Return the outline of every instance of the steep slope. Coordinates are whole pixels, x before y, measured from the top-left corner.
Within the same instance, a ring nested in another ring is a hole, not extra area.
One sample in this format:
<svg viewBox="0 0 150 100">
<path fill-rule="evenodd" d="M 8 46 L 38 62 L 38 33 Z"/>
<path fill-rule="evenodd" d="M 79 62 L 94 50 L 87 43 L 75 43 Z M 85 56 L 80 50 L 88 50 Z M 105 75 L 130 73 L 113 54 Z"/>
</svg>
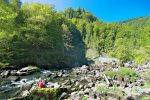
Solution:
<svg viewBox="0 0 150 100">
<path fill-rule="evenodd" d="M 86 11 L 83 9 L 79 8 L 75 10 L 69 8 L 64 11 L 64 13 L 65 17 L 72 21 L 72 23 L 76 26 L 80 33 L 82 37 L 84 43 L 87 49 L 85 50 L 87 51 L 86 56 L 87 57 L 93 60 L 96 60 L 92 58 L 94 58 L 100 55 L 110 56 L 119 58 L 120 59 L 124 62 L 125 61 L 132 60 L 136 62 L 137 63 L 142 63 L 150 60 L 149 54 L 150 56 L 149 50 L 150 50 L 149 46 L 150 42 L 149 37 L 150 39 L 150 18 L 149 16 L 132 19 L 129 20 L 116 23 L 107 23 L 97 19 L 95 16 L 88 12 L 89 13 L 88 17 L 84 18 L 83 16 L 86 16 Z M 95 20 L 90 20 L 93 19 L 93 16 Z"/>
</svg>

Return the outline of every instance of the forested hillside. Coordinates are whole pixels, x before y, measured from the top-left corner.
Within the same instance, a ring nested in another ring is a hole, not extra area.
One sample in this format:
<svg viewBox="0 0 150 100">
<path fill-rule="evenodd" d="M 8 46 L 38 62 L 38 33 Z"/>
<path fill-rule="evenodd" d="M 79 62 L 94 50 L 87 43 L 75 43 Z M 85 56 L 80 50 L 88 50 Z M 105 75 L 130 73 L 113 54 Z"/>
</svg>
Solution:
<svg viewBox="0 0 150 100">
<path fill-rule="evenodd" d="M 144 17 L 133 19 L 126 21 L 115 23 L 108 23 L 98 19 L 98 18 L 89 12 L 81 8 L 74 9 L 70 8 L 67 9 L 62 12 L 57 12 L 54 8 L 49 5 L 37 4 L 23 4 L 18 0 L 1 0 L 0 5 L 0 67 L 4 67 L 8 65 L 13 65 L 18 67 L 22 66 L 31 65 L 29 64 L 40 66 L 57 66 L 55 67 L 64 66 L 75 66 L 88 63 L 92 61 L 94 56 L 101 55 L 109 56 L 119 58 L 124 62 L 129 60 L 134 61 L 139 64 L 144 63 L 150 60 L 150 24 L 150 17 Z M 86 52 L 89 50 L 94 50 L 89 53 L 95 53 L 91 56 L 87 56 L 89 52 Z"/>
<path fill-rule="evenodd" d="M 91 14 L 83 9 L 79 8 L 75 10 L 69 8 L 64 11 L 65 12 L 65 16 L 71 20 L 76 26 L 77 28 L 80 32 L 83 40 L 87 48 L 92 48 L 92 49 L 97 51 L 99 55 L 102 55 L 116 57 L 120 59 L 124 62 L 125 61 L 134 61 L 139 64 L 143 63 L 149 60 L 150 60 L 150 51 L 149 53 L 150 48 L 149 46 L 150 42 L 149 37 L 150 39 L 150 17 L 144 17 L 132 19 L 126 21 L 115 23 L 107 23 L 97 19 Z"/>
</svg>

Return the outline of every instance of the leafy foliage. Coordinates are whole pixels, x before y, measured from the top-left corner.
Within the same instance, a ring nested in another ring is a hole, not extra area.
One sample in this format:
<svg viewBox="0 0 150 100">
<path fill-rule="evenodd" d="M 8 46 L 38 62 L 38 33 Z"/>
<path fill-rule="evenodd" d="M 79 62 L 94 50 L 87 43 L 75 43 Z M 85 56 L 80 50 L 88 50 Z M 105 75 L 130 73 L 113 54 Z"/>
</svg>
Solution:
<svg viewBox="0 0 150 100">
<path fill-rule="evenodd" d="M 150 48 L 149 46 L 150 42 L 149 38 L 150 38 L 150 17 L 144 17 L 133 19 L 126 21 L 115 23 L 107 23 L 97 19 L 94 15 L 87 11 L 81 8 L 74 9 L 70 8 L 67 9 L 62 12 L 56 12 L 53 7 L 49 5 L 37 4 L 21 4 L 20 0 L 1 0 L 0 5 L 0 63 L 8 63 L 11 65 L 23 66 L 27 65 L 48 66 L 59 66 L 78 65 L 82 63 L 87 63 L 86 55 L 86 51 L 90 50 L 94 50 L 98 53 L 95 54 L 112 56 L 120 59 L 124 62 L 129 60 L 133 60 L 139 64 L 148 62 L 150 59 Z"/>
<path fill-rule="evenodd" d="M 138 75 L 135 71 L 130 68 L 120 68 L 118 72 L 119 75 L 124 76 L 137 77 Z"/>
<path fill-rule="evenodd" d="M 105 74 L 107 76 L 111 77 L 111 78 L 116 75 L 118 76 L 125 77 L 126 76 L 134 78 L 134 77 L 138 77 L 140 75 L 133 70 L 134 69 L 128 68 L 120 68 L 118 69 L 120 70 L 116 71 L 111 70 L 105 71 L 102 73 Z"/>
</svg>

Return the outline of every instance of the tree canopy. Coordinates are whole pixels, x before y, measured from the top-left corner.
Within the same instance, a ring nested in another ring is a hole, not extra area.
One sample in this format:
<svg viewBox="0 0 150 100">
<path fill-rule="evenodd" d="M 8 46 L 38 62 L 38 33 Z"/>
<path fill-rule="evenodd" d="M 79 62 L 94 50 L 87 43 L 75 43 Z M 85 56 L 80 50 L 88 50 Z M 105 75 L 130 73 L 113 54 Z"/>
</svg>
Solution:
<svg viewBox="0 0 150 100">
<path fill-rule="evenodd" d="M 123 61 L 133 60 L 137 63 L 142 63 L 146 62 L 150 60 L 150 27 L 150 17 L 143 17 L 132 19 L 126 21 L 113 23 L 108 23 L 103 21 L 99 19 L 89 12 L 81 8 L 74 9 L 70 8 L 66 9 L 62 12 L 57 12 L 54 8 L 49 5 L 39 4 L 23 4 L 18 0 L 1 0 L 0 5 L 0 63 L 8 63 L 11 65 L 19 66 L 23 66 L 31 64 L 41 66 L 68 66 L 76 64 L 84 63 L 88 63 L 86 56 L 86 51 L 89 49 L 97 50 L 95 51 L 100 55 L 110 56 L 119 58 Z"/>
</svg>

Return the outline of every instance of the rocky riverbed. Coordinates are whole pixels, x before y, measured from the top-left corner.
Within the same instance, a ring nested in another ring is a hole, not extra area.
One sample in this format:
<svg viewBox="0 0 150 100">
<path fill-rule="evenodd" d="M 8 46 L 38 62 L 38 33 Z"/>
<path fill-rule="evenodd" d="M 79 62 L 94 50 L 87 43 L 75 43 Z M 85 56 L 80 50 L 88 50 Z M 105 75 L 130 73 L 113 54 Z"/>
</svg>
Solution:
<svg viewBox="0 0 150 100">
<path fill-rule="evenodd" d="M 50 89 L 60 89 L 59 93 L 56 98 L 61 100 L 65 99 L 70 100 L 150 100 L 150 69 L 150 65 L 149 64 L 138 66 L 132 65 L 121 67 L 117 65 L 106 64 L 108 65 L 90 65 L 88 66 L 84 65 L 80 67 L 73 68 L 70 70 L 61 70 L 57 71 L 53 70 L 45 70 L 39 69 L 36 67 L 30 66 L 23 68 L 19 70 L 5 70 L 1 71 L 1 74 L 0 79 L 2 80 L 0 83 L 0 96 L 1 100 L 9 99 L 15 97 L 16 99 L 21 97 L 25 98 L 29 95 L 33 93 L 32 92 L 35 88 L 38 89 L 35 85 L 41 79 L 45 80 Z M 47 97 L 47 99 L 51 100 L 52 98 Z M 43 90 L 41 91 L 44 91 L 44 87 Z"/>
</svg>

